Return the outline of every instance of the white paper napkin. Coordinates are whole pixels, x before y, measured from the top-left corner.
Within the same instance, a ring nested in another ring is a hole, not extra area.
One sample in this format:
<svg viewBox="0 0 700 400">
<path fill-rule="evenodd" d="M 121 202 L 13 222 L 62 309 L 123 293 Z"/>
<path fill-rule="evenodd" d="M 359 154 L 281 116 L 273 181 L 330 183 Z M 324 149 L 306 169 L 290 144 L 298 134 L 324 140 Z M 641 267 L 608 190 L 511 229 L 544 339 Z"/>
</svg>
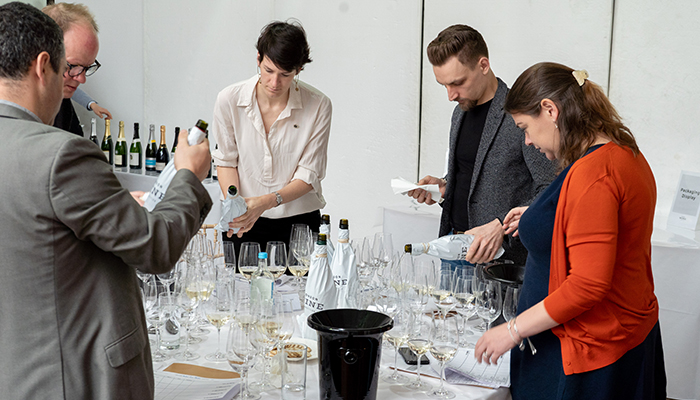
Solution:
<svg viewBox="0 0 700 400">
<path fill-rule="evenodd" d="M 415 189 L 422 189 L 427 191 L 431 194 L 433 201 L 438 201 L 442 197 L 439 188 L 437 184 L 422 185 L 418 185 L 405 179 L 401 177 L 391 179 L 391 184 L 394 194 L 405 194 L 409 191 Z"/>
</svg>

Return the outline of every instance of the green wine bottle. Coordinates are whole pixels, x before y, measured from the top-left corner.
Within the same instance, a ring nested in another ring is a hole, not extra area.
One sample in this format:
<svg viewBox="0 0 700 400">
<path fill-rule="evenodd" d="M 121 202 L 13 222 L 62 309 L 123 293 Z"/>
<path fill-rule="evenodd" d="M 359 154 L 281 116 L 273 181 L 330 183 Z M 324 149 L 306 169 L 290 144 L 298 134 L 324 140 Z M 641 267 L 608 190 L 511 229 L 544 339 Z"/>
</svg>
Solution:
<svg viewBox="0 0 700 400">
<path fill-rule="evenodd" d="M 170 159 L 169 153 L 167 148 L 166 139 L 166 129 L 165 125 L 161 125 L 160 130 L 161 135 L 160 140 L 160 145 L 157 151 L 156 156 L 156 172 L 161 173 L 169 161 Z"/>
<path fill-rule="evenodd" d="M 114 152 L 114 164 L 116 169 L 120 171 L 127 172 L 128 167 L 127 158 L 127 146 L 125 138 L 124 127 L 124 121 L 119 121 L 119 132 Z"/>
<path fill-rule="evenodd" d="M 154 124 L 150 124 L 149 129 L 149 143 L 146 148 L 146 174 L 151 175 L 156 175 L 156 154 L 157 148 L 154 136 L 155 128 Z"/>
<path fill-rule="evenodd" d="M 102 142 L 101 149 L 105 155 L 110 165 L 114 165 L 114 148 L 110 128 L 110 119 L 105 119 L 105 131 Z"/>
<path fill-rule="evenodd" d="M 129 155 L 129 160 L 130 172 L 140 174 L 142 167 L 142 157 L 143 155 L 141 143 L 139 135 L 139 123 L 134 123 L 134 132 Z"/>
</svg>

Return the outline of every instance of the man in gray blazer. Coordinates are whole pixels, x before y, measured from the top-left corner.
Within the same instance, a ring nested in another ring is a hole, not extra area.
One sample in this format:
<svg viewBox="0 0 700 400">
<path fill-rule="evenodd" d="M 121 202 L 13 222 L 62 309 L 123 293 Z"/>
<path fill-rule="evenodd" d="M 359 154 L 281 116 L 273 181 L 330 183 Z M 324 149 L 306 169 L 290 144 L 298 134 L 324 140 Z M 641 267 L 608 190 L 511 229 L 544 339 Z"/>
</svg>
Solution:
<svg viewBox="0 0 700 400">
<path fill-rule="evenodd" d="M 135 269 L 153 273 L 165 272 L 173 267 L 191 238 L 198 230 L 212 203 L 201 182 L 208 172 L 210 158 L 208 141 L 196 146 L 188 147 L 185 132 L 180 137 L 175 162 L 178 170 L 164 198 L 151 214 L 139 206 L 126 189 L 122 188 L 101 151 L 88 140 L 50 126 L 62 100 L 63 75 L 67 69 L 61 30 L 51 18 L 29 5 L 16 2 L 0 6 L 0 188 L 0 399 L 151 399 L 154 394 L 154 381 L 148 337 Z"/>
<path fill-rule="evenodd" d="M 481 263 L 492 260 L 502 244 L 506 251 L 502 258 L 524 264 L 527 252 L 517 238 L 508 237 L 504 243 L 503 217 L 514 207 L 527 205 L 554 179 L 556 166 L 534 148 L 525 145 L 523 132 L 515 126 L 513 118 L 502 111 L 508 89 L 505 83 L 496 77 L 491 68 L 486 44 L 480 33 L 467 25 L 454 25 L 445 29 L 428 45 L 427 52 L 437 81 L 447 89 L 449 100 L 459 102 L 453 113 L 450 134 L 447 174 L 444 178 L 425 176 L 418 184 L 438 184 L 442 195 L 442 212 L 439 236 L 462 232 L 475 235 L 475 239 L 466 257 L 466 262 Z M 420 202 L 435 203 L 428 192 L 419 189 L 408 193 Z"/>
</svg>

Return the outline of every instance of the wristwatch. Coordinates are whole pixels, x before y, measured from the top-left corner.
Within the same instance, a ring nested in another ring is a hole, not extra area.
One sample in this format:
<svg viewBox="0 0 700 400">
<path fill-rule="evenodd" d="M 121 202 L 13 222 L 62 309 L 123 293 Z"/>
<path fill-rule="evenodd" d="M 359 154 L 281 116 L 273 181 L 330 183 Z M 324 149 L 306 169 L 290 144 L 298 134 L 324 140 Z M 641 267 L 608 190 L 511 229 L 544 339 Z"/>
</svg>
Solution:
<svg viewBox="0 0 700 400">
<path fill-rule="evenodd" d="M 278 206 L 282 204 L 283 200 L 282 196 L 276 191 L 271 192 L 276 196 L 276 202 L 277 202 L 276 206 Z"/>
</svg>

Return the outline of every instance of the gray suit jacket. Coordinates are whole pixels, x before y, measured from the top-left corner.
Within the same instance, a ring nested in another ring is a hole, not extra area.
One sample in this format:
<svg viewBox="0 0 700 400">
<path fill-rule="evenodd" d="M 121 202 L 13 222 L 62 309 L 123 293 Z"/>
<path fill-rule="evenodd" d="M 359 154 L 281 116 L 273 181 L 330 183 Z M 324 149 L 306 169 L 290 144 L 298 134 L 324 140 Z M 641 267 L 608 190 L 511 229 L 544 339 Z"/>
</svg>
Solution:
<svg viewBox="0 0 700 400">
<path fill-rule="evenodd" d="M 469 194 L 468 212 L 470 229 L 490 222 L 497 218 L 503 219 L 512 208 L 530 204 L 534 199 L 555 177 L 556 164 L 546 159 L 544 155 L 531 146 L 525 146 L 523 131 L 516 126 L 511 116 L 505 113 L 503 109 L 508 88 L 504 82 L 498 79 L 498 87 L 489 109 L 477 152 Z M 453 112 L 450 134 L 447 180 L 439 236 L 449 234 L 452 229 L 450 221 L 454 186 L 455 166 L 455 148 L 465 113 L 458 105 Z M 505 254 L 502 258 L 524 263 L 527 253 L 518 239 L 510 236 L 504 240 Z"/>
<path fill-rule="evenodd" d="M 121 187 L 100 149 L 88 140 L 34 121 L 25 111 L 0 103 L 0 247 L 0 399 L 149 399 L 153 397 L 154 380 L 145 320 L 134 268 L 153 273 L 171 269 L 211 208 L 212 200 L 193 172 L 182 170 L 177 173 L 161 203 L 150 214 L 136 203 L 127 190 Z"/>
</svg>

